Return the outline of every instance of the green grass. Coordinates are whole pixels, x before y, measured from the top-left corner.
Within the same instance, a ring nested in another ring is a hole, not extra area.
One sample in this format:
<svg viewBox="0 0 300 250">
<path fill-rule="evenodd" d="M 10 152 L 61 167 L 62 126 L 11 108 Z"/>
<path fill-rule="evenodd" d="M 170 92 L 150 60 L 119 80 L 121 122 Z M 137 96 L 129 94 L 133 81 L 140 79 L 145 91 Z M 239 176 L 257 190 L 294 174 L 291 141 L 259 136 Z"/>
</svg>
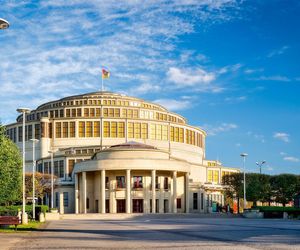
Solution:
<svg viewBox="0 0 300 250">
<path fill-rule="evenodd" d="M 41 227 L 44 223 L 43 223 L 36 221 L 29 221 L 27 225 L 19 224 L 17 227 L 17 231 L 15 231 L 15 226 L 13 225 L 11 225 L 7 228 L 0 228 L 0 233 L 3 232 L 8 232 L 6 233 L 13 232 L 23 232 L 34 231 Z"/>
<path fill-rule="evenodd" d="M 269 206 L 258 206 L 256 207 L 255 208 L 255 209 L 259 209 L 261 213 L 262 212 L 300 212 L 300 208 L 290 207 L 285 207 Z"/>
</svg>

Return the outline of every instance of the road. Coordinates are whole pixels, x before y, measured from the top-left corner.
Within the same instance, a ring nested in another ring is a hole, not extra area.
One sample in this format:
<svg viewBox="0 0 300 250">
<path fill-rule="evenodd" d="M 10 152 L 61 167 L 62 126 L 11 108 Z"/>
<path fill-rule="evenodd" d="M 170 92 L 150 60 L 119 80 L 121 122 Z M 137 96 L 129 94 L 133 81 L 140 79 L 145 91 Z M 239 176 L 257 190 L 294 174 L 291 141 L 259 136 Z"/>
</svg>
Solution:
<svg viewBox="0 0 300 250">
<path fill-rule="evenodd" d="M 101 219 L 88 218 L 81 217 L 81 219 L 66 219 L 58 221 L 52 221 L 45 228 L 40 231 L 31 233 L 23 236 L 11 249 L 175 249 L 228 249 L 232 250 L 237 249 L 300 249 L 300 221 L 272 219 L 217 218 L 209 218 L 193 216 L 151 216 L 140 216 L 124 219 L 111 219 L 107 218 Z"/>
</svg>

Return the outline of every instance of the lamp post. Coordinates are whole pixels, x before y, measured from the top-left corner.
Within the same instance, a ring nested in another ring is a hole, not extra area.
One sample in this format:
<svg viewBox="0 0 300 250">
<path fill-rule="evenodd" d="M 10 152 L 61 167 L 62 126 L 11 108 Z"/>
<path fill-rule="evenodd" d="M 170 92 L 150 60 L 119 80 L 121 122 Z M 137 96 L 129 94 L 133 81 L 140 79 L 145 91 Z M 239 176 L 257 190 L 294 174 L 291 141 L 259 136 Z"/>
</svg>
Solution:
<svg viewBox="0 0 300 250">
<path fill-rule="evenodd" d="M 20 108 L 16 110 L 18 111 L 16 112 L 22 113 L 23 117 L 22 136 L 22 165 L 23 171 L 22 190 L 23 196 L 22 203 L 22 224 L 28 224 L 28 219 L 27 215 L 25 211 L 25 173 L 25 127 L 26 113 L 28 113 L 31 111 L 27 108 Z"/>
<path fill-rule="evenodd" d="M 53 175 L 54 165 L 53 154 L 56 152 L 53 150 L 49 150 L 48 153 L 50 153 L 51 157 L 51 209 L 53 209 L 54 205 L 53 207 L 54 203 L 54 189 L 53 184 L 54 186 L 54 180 L 52 179 L 54 179 Z"/>
<path fill-rule="evenodd" d="M 32 193 L 33 199 L 32 203 L 33 207 L 33 220 L 35 220 L 35 201 L 36 203 L 35 198 L 35 171 L 36 167 L 35 150 L 35 144 L 40 140 L 36 139 L 29 139 L 31 140 L 33 144 L 32 143 L 33 149 L 33 160 L 32 177 L 32 181 L 33 191 Z"/>
<path fill-rule="evenodd" d="M 260 162 L 256 162 L 256 165 L 259 166 L 260 174 L 262 174 L 262 165 L 266 163 L 266 161 L 262 161 Z"/>
<path fill-rule="evenodd" d="M 9 28 L 9 22 L 4 19 L 0 18 L 0 29 L 5 29 Z"/>
<path fill-rule="evenodd" d="M 245 209 L 247 205 L 246 196 L 246 178 L 245 174 L 246 170 L 245 167 L 245 163 L 246 157 L 249 155 L 246 153 L 241 153 L 240 155 L 243 159 L 243 167 L 244 173 L 243 178 L 244 176 L 243 180 L 244 178 L 244 204 L 243 209 Z"/>
</svg>

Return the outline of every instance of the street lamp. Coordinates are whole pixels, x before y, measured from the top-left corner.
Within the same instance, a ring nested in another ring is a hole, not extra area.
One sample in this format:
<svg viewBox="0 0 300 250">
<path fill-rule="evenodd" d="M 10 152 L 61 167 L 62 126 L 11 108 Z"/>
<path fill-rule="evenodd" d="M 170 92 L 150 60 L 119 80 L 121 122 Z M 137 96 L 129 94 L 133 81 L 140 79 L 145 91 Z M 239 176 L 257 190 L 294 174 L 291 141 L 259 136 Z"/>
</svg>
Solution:
<svg viewBox="0 0 300 250">
<path fill-rule="evenodd" d="M 259 166 L 260 174 L 262 173 L 262 165 L 266 163 L 266 161 L 262 161 L 260 162 L 256 162 L 256 165 Z"/>
<path fill-rule="evenodd" d="M 22 190 L 23 195 L 22 206 L 22 224 L 28 224 L 28 219 L 27 215 L 25 211 L 25 173 L 25 127 L 26 113 L 28 113 L 31 111 L 27 108 L 20 108 L 16 110 L 18 111 L 16 112 L 22 113 L 23 117 L 22 137 L 22 145 L 23 143 L 22 150 L 22 155 L 23 173 Z"/>
<path fill-rule="evenodd" d="M 51 209 L 53 209 L 54 201 L 54 186 L 53 188 L 54 183 L 53 176 L 54 165 L 53 154 L 57 151 L 51 150 L 48 151 L 48 152 L 51 156 Z"/>
<path fill-rule="evenodd" d="M 244 179 L 243 177 L 244 181 L 244 206 L 243 208 L 245 209 L 247 205 L 246 196 L 246 179 L 245 174 L 246 170 L 245 169 L 245 163 L 246 157 L 249 155 L 246 153 L 241 153 L 240 156 L 243 157 L 243 163 L 244 175 Z"/>
<path fill-rule="evenodd" d="M 29 139 L 31 140 L 33 144 L 32 143 L 33 147 L 33 160 L 32 177 L 33 193 L 32 192 L 33 199 L 32 203 L 33 207 L 33 220 L 35 220 L 35 171 L 36 167 L 35 150 L 35 144 L 40 140 L 36 139 Z"/>
<path fill-rule="evenodd" d="M 9 24 L 8 21 L 7 21 L 4 19 L 0 18 L 0 29 L 5 29 L 9 28 Z"/>
</svg>

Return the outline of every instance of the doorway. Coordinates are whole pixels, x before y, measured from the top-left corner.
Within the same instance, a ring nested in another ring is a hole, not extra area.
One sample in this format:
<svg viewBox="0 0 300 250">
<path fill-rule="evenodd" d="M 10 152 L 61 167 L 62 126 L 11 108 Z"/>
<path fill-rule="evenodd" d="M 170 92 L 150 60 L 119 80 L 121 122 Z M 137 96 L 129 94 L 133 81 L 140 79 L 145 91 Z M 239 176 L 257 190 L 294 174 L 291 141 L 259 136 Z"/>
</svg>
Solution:
<svg viewBox="0 0 300 250">
<path fill-rule="evenodd" d="M 118 199 L 116 200 L 117 202 L 117 213 L 125 213 L 126 211 L 126 200 L 124 199 Z"/>
<path fill-rule="evenodd" d="M 133 213 L 143 213 L 143 199 L 133 199 L 132 202 Z"/>
</svg>

